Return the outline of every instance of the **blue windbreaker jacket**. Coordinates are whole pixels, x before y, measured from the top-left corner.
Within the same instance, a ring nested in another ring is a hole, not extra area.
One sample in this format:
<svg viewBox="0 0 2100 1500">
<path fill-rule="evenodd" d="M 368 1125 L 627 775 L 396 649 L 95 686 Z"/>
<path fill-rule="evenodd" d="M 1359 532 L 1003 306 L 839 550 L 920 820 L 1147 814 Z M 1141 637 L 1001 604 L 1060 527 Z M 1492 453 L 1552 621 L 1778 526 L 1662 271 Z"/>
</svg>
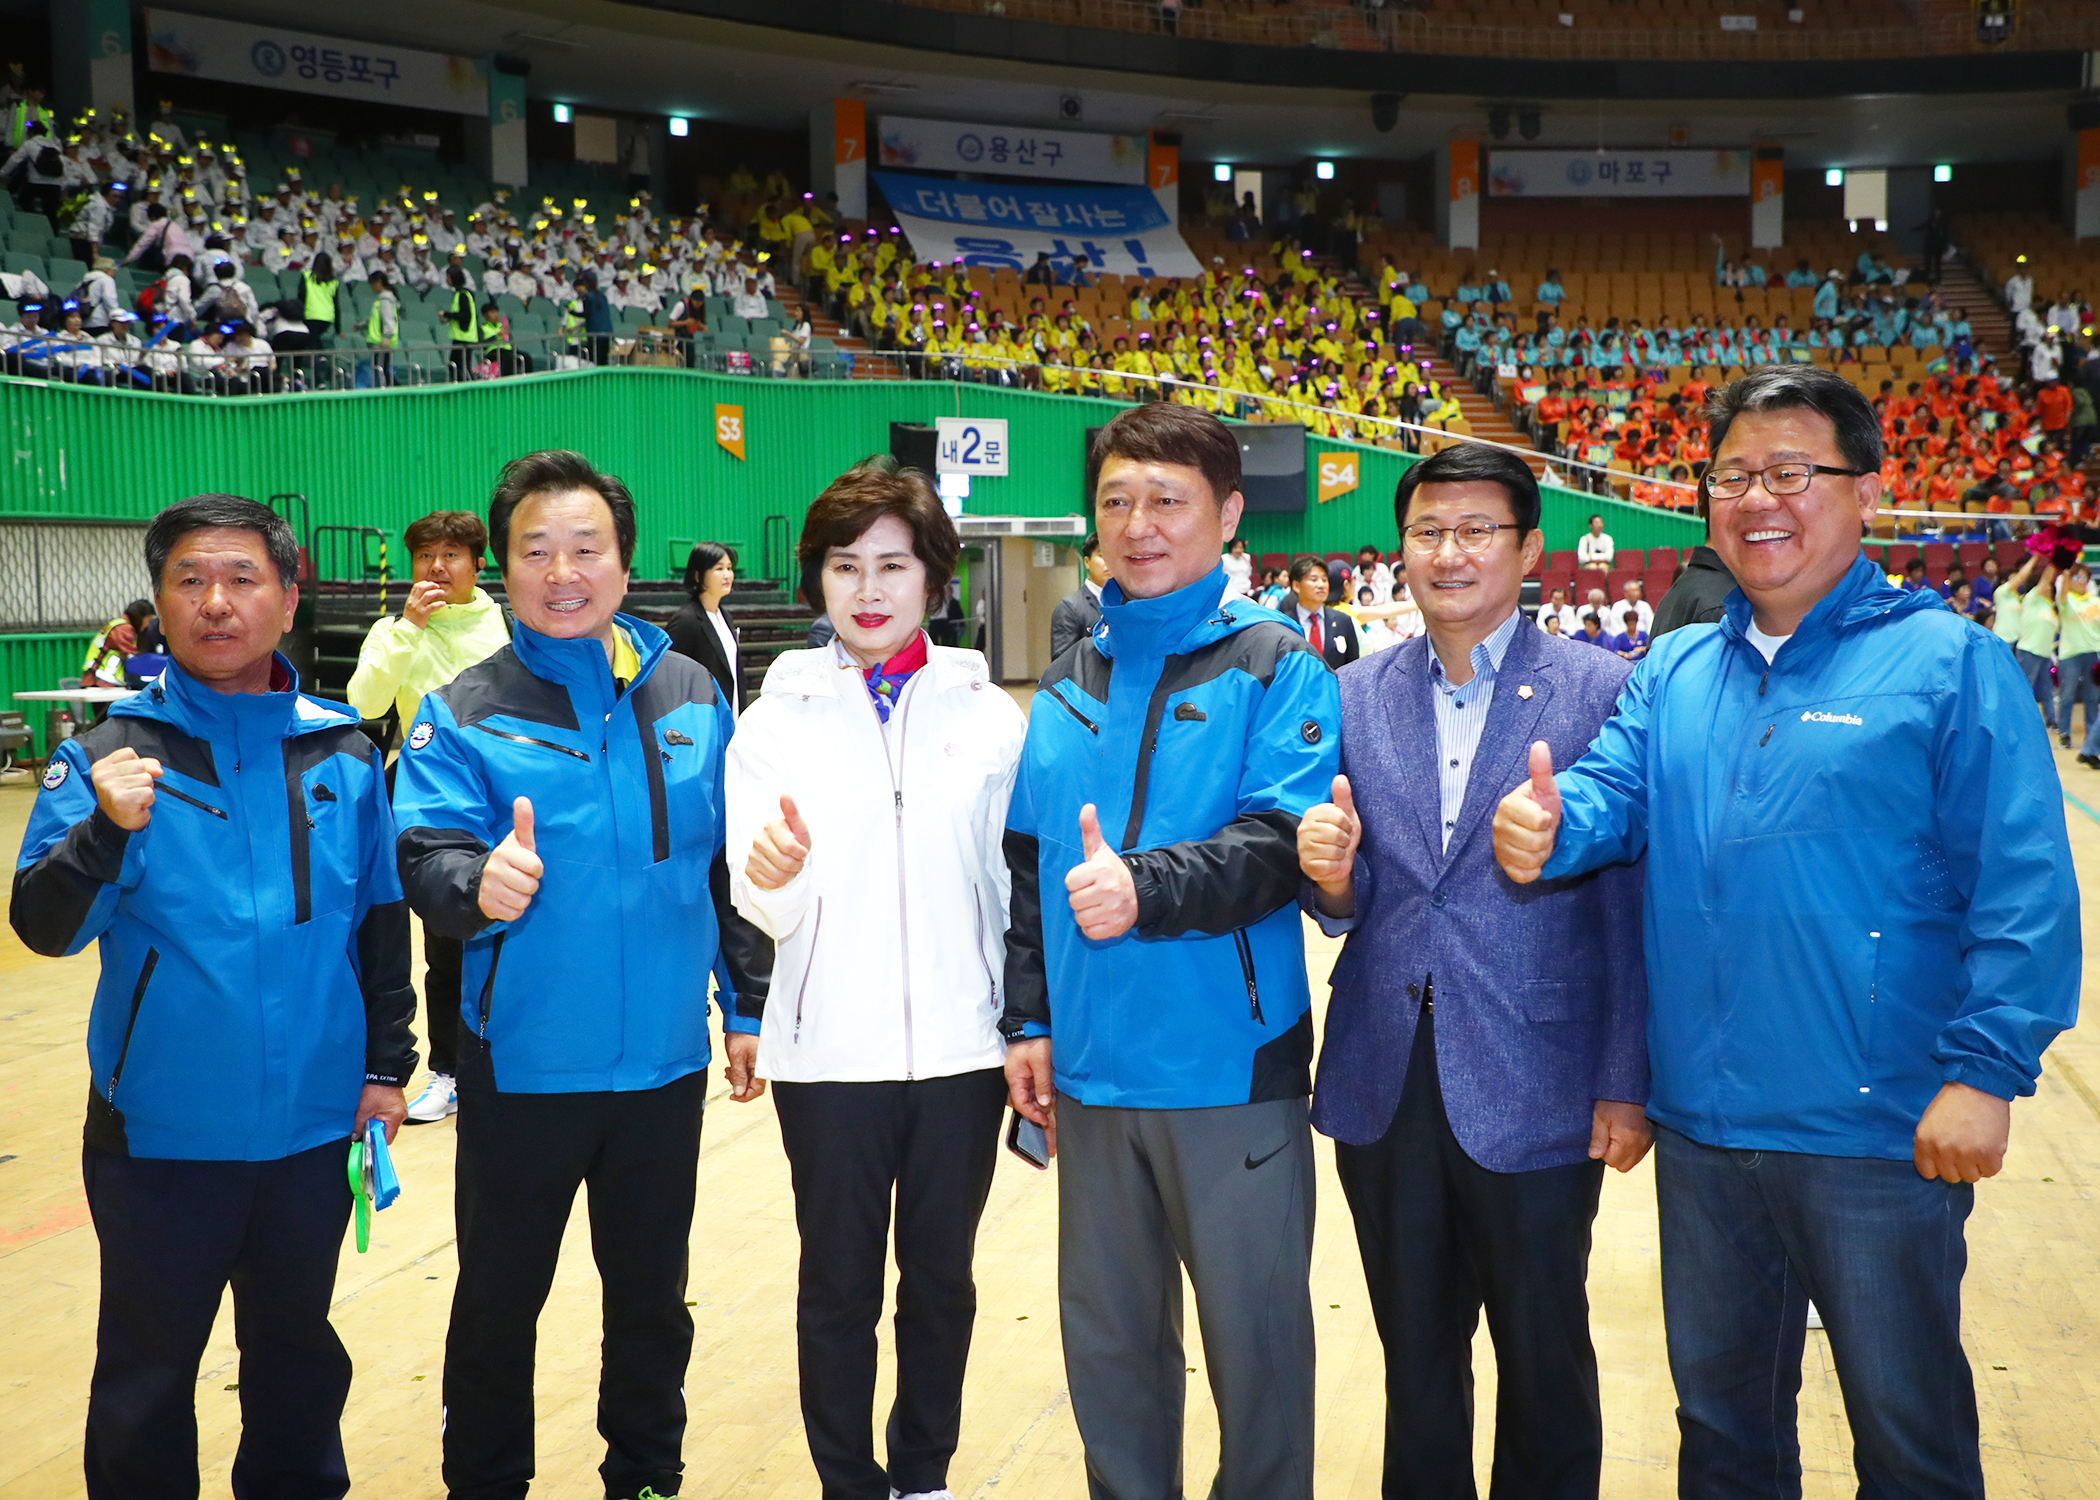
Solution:
<svg viewBox="0 0 2100 1500">
<path fill-rule="evenodd" d="M 522 1094 L 654 1089 L 706 1068 L 710 1054 L 706 1009 L 710 971 L 720 962 L 726 982 L 718 995 L 729 1030 L 758 1031 L 771 965 L 771 943 L 732 910 L 724 859 L 723 774 L 733 719 L 705 667 L 673 652 L 660 628 L 620 614 L 641 661 L 636 680 L 618 691 L 600 641 L 555 639 L 517 624 L 510 644 L 424 698 L 396 768 L 395 808 L 402 884 L 414 909 L 435 931 L 464 939 L 460 1083 Z M 489 851 L 511 832 L 517 796 L 531 799 L 544 876 L 530 908 L 514 922 L 490 922 L 478 909 L 478 884 Z"/>
<path fill-rule="evenodd" d="M 2077 895 L 2057 777 L 2027 682 L 2002 642 L 1952 611 L 1932 592 L 1895 590 L 1863 555 L 1768 663 L 1745 636 L 1750 606 L 1737 589 L 1720 624 L 1686 626 L 1657 640 L 1589 753 L 1557 778 L 1565 808 L 1548 879 L 1649 853 L 1644 909 L 1653 1119 L 1709 1146 L 1909 1160 L 1917 1121 L 1945 1080 L 2007 1098 L 2033 1093 L 2044 1048 L 2075 1020 L 2081 961 Z"/>
<path fill-rule="evenodd" d="M 1125 601 L 1113 582 L 1103 591 L 1101 623 L 1056 661 L 1038 685 L 1004 841 L 1013 882 L 1004 1035 L 1053 1035 L 1056 1085 L 1086 1105 L 1197 1109 L 1308 1094 L 1312 1031 L 1299 911 L 1296 825 L 1307 808 L 1326 799 L 1338 767 L 1339 696 L 1333 673 L 1284 617 L 1241 598 L 1224 601 L 1222 566 L 1198 583 L 1158 599 Z M 1135 928 L 1112 942 L 1085 939 L 1068 906 L 1063 878 L 1083 857 L 1078 814 L 1092 801 L 1105 836 L 1129 862 L 1140 905 Z"/>
<path fill-rule="evenodd" d="M 91 1080 L 86 1139 L 91 1148 L 148 1158 L 270 1161 L 349 1137 L 364 1084 L 405 1085 L 415 1068 L 407 916 L 392 858 L 393 834 L 379 754 L 351 712 L 297 692 L 297 676 L 280 655 L 277 676 L 287 691 L 221 695 L 171 665 L 141 693 L 113 704 L 105 721 L 55 749 L 26 830 L 13 889 L 11 924 L 30 949 L 52 956 L 74 953 L 99 940 L 101 972 L 87 1030 Z M 127 834 L 99 810 L 90 777 L 93 763 L 126 746 L 164 767 L 146 828 Z"/>
</svg>

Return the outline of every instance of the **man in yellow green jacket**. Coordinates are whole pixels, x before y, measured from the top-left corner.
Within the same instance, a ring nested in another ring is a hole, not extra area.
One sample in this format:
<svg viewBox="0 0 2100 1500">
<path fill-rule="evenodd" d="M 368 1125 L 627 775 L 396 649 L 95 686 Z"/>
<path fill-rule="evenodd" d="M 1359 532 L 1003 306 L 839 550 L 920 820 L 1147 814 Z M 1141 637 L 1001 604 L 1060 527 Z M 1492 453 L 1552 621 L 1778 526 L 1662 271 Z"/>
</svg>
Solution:
<svg viewBox="0 0 2100 1500">
<path fill-rule="evenodd" d="M 411 558 L 412 586 L 400 616 L 382 616 L 369 631 L 346 693 L 352 706 L 369 721 L 398 710 L 400 726 L 413 725 L 420 700 L 509 643 L 509 630 L 501 607 L 476 583 L 488 545 L 485 526 L 477 514 L 440 510 L 409 525 L 405 538 Z M 409 1123 L 432 1123 L 457 1111 L 455 1068 L 463 943 L 426 929 L 424 996 L 432 1078 L 409 1107 Z"/>
</svg>

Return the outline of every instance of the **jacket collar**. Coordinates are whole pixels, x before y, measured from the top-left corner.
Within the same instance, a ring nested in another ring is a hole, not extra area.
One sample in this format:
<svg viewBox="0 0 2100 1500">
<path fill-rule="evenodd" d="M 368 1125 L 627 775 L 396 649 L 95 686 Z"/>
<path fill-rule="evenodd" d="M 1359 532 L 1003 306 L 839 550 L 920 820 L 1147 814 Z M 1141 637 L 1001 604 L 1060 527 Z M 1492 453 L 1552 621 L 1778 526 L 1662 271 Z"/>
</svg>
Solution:
<svg viewBox="0 0 2100 1500">
<path fill-rule="evenodd" d="M 1161 658 L 1193 648 L 1236 627 L 1235 613 L 1222 605 L 1226 577 L 1221 563 L 1196 582 L 1157 598 L 1128 600 L 1115 579 L 1104 586 L 1100 602 L 1103 617 L 1093 633 L 1097 648 L 1108 658 Z"/>
<path fill-rule="evenodd" d="M 1934 590 L 1905 591 L 1890 585 L 1884 572 L 1861 551 L 1835 585 L 1810 609 L 1788 641 L 1835 636 L 1845 629 L 1891 614 L 1946 606 Z M 1750 604 L 1739 585 L 1725 599 L 1722 633 L 1743 642 L 1753 617 Z"/>
<path fill-rule="evenodd" d="M 835 640 L 825 647 L 783 655 L 768 672 L 761 692 L 840 698 L 848 686 L 865 694 L 865 686 L 852 680 L 859 670 Z M 990 682 L 985 658 L 977 651 L 933 645 L 928 636 L 927 663 L 916 676 L 927 678 L 926 688 L 943 692 L 959 687 Z"/>
<path fill-rule="evenodd" d="M 298 673 L 282 652 L 273 654 L 273 676 L 285 687 L 264 693 L 220 693 L 193 678 L 174 660 L 138 694 L 110 705 L 115 716 L 160 718 L 199 738 L 283 738 L 356 722 L 353 716 L 300 693 Z"/>
<path fill-rule="evenodd" d="M 445 633 L 463 633 L 483 625 L 491 615 L 500 615 L 501 607 L 485 590 L 477 585 L 469 601 L 437 610 L 430 616 L 429 627 Z"/>
<path fill-rule="evenodd" d="M 512 647 L 521 662 L 532 674 L 567 688 L 579 707 L 591 707 L 601 717 L 609 715 L 616 701 L 610 665 L 603 643 L 595 638 L 562 639 L 544 635 L 517 621 L 512 632 Z M 640 667 L 628 693 L 648 678 L 669 647 L 669 638 L 660 628 L 634 617 L 616 612 L 613 622 L 626 632 L 640 659 Z"/>
</svg>

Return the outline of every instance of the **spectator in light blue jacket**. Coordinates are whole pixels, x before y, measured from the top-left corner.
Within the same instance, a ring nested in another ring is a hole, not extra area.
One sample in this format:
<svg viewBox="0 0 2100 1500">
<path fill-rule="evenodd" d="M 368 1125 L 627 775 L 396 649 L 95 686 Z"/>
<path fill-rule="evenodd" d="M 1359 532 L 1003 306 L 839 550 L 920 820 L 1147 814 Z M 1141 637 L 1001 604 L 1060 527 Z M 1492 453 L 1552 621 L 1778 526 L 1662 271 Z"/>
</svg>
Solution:
<svg viewBox="0 0 2100 1500">
<path fill-rule="evenodd" d="M 1496 852 L 1513 880 L 1558 879 L 1646 853 L 1645 923 L 1666 1338 L 1679 1399 L 1681 1492 L 1779 1497 L 1800 1492 L 1794 1400 L 1810 1299 L 1821 1312 L 1850 1418 L 1862 1494 L 1984 1495 L 1973 1380 L 1960 1341 L 1959 1303 L 1974 1182 L 2001 1169 L 2014 1098 L 2034 1093 L 2042 1049 L 2075 1020 L 2081 960 L 2077 894 L 2056 775 L 2027 684 L 2004 647 L 1929 592 L 1893 589 L 1857 543 L 1879 506 L 1880 428 L 1864 397 L 1833 373 L 1809 366 L 1760 369 L 1727 387 L 1708 411 L 1713 459 L 1704 482 L 1714 548 L 1739 581 L 1720 624 L 1684 626 L 1655 644 L 1590 752 L 1555 779 L 1545 747 L 1534 748 L 1533 781 L 1502 801 Z"/>
</svg>

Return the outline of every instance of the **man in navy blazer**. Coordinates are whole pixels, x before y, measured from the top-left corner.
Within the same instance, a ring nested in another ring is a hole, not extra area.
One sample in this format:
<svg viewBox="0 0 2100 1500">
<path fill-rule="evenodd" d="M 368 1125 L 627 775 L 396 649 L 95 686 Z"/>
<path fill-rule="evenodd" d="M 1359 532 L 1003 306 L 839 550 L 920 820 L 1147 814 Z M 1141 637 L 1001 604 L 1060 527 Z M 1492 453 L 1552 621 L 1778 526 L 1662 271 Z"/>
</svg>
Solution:
<svg viewBox="0 0 2100 1500">
<path fill-rule="evenodd" d="M 1473 1495 L 1471 1338 L 1484 1306 L 1495 1345 L 1498 1385 L 1493 1491 L 1497 1500 L 1595 1500 L 1603 1447 L 1596 1361 L 1588 1330 L 1587 1261 L 1605 1164 L 1630 1171 L 1649 1147 L 1640 866 L 1614 866 L 1580 879 L 1520 886 L 1503 875 L 1493 856 L 1492 813 L 1506 792 L 1527 780 L 1529 746 L 1543 740 L 1559 764 L 1589 748 L 1632 668 L 1616 655 L 1543 633 L 1518 608 L 1522 580 L 1543 552 L 1538 485 L 1523 460 L 1503 450 L 1463 444 L 1413 466 L 1395 495 L 1409 582 L 1428 633 L 1341 671 L 1342 761 L 1331 801 L 1307 812 L 1299 834 L 1304 906 L 1328 933 L 1348 935 L 1334 970 L 1312 1119 L 1337 1142 L 1337 1169 L 1351 1208 L 1388 1370 L 1384 1497 L 1464 1497 Z"/>
</svg>

